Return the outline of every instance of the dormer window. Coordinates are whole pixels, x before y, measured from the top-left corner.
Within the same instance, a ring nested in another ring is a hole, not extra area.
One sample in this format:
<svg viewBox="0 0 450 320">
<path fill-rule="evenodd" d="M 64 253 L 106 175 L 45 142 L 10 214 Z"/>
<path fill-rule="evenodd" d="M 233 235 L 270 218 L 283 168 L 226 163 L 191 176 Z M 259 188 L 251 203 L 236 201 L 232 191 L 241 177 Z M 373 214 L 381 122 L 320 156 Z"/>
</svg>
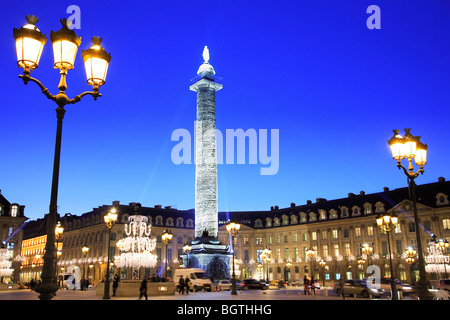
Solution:
<svg viewBox="0 0 450 320">
<path fill-rule="evenodd" d="M 339 209 L 341 209 L 341 217 L 348 217 L 349 214 L 348 209 L 347 207 L 343 206 Z"/>
<path fill-rule="evenodd" d="M 352 209 L 352 216 L 356 216 L 360 215 L 360 208 L 356 206 L 355 205 Z"/>
<path fill-rule="evenodd" d="M 327 218 L 326 211 L 324 210 L 319 210 L 320 218 L 320 220 L 326 220 Z"/>
<path fill-rule="evenodd" d="M 448 197 L 446 194 L 442 193 L 438 193 L 435 198 L 436 198 L 436 205 L 438 206 L 447 205 L 449 204 Z"/>
<path fill-rule="evenodd" d="M 16 205 L 12 205 L 11 208 L 11 217 L 17 217 L 18 215 L 18 206 Z"/>
<path fill-rule="evenodd" d="M 371 214 L 372 212 L 372 205 L 369 203 L 365 203 L 364 206 L 364 214 Z"/>
<path fill-rule="evenodd" d="M 385 211 L 384 204 L 381 202 L 377 202 L 375 205 L 375 211 L 376 213 L 380 213 Z"/>
</svg>

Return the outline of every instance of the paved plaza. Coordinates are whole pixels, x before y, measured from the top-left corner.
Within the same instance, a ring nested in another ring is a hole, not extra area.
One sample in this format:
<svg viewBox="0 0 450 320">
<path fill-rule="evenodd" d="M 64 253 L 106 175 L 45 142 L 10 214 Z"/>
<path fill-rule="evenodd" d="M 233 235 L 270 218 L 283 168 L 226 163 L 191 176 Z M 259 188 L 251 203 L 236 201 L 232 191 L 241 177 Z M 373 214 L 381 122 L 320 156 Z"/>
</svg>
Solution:
<svg viewBox="0 0 450 320">
<path fill-rule="evenodd" d="M 244 291 L 238 290 L 236 295 L 231 295 L 230 291 L 216 292 L 199 292 L 181 295 L 177 293 L 169 296 L 149 296 L 148 300 L 237 300 L 235 301 L 244 300 L 343 300 L 341 297 L 337 296 L 331 288 L 327 290 L 317 290 L 315 295 L 304 295 L 302 290 L 298 288 L 289 288 L 278 290 L 248 290 Z M 95 287 L 86 291 L 74 290 L 59 290 L 53 300 L 102 300 L 103 296 L 96 295 Z M 38 293 L 25 288 L 25 290 L 18 290 L 0 291 L 0 300 L 38 300 Z M 111 300 L 138 300 L 138 292 L 135 297 L 111 297 Z M 346 296 L 345 300 L 370 300 L 359 297 L 355 298 Z M 404 296 L 404 300 L 413 300 L 418 299 L 414 295 Z M 389 296 L 385 295 L 379 299 L 372 300 L 387 300 Z"/>
</svg>

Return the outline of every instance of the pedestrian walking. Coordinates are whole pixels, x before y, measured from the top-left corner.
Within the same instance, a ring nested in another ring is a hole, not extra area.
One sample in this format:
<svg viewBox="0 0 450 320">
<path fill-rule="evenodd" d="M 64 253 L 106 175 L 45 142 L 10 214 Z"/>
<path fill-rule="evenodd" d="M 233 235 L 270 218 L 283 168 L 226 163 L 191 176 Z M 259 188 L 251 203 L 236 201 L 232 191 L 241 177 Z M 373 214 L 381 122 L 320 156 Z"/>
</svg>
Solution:
<svg viewBox="0 0 450 320">
<path fill-rule="evenodd" d="M 315 281 L 312 275 L 310 283 L 311 293 L 315 295 Z"/>
<path fill-rule="evenodd" d="M 186 294 L 189 294 L 190 289 L 192 285 L 190 280 L 188 276 L 187 278 L 186 276 L 185 283 Z"/>
<path fill-rule="evenodd" d="M 144 278 L 141 283 L 139 290 L 140 291 L 139 300 L 144 296 L 146 301 L 147 299 L 148 301 L 147 290 L 147 280 Z"/>
<path fill-rule="evenodd" d="M 307 277 L 306 276 L 305 274 L 303 281 L 304 279 L 304 295 L 306 295 L 306 293 L 310 294 L 309 287 L 309 281 Z"/>
<path fill-rule="evenodd" d="M 181 275 L 179 281 L 178 285 L 179 289 L 179 293 L 182 294 L 183 294 L 185 286 L 185 280 L 183 279 L 183 275 Z"/>
<path fill-rule="evenodd" d="M 120 280 L 119 276 L 117 274 L 114 276 L 113 283 L 113 287 L 112 285 L 113 291 L 113 295 L 111 296 L 115 296 L 116 295 L 116 291 L 118 287 Z"/>
</svg>

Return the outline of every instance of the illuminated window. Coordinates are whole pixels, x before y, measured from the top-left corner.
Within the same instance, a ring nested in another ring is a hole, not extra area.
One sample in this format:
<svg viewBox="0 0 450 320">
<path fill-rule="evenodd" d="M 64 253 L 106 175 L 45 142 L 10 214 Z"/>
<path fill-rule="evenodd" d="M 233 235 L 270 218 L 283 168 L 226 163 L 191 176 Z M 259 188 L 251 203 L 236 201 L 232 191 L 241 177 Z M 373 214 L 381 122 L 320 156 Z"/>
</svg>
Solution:
<svg viewBox="0 0 450 320">
<path fill-rule="evenodd" d="M 18 207 L 17 205 L 13 205 L 11 208 L 11 217 L 17 217 L 18 213 Z"/>
</svg>

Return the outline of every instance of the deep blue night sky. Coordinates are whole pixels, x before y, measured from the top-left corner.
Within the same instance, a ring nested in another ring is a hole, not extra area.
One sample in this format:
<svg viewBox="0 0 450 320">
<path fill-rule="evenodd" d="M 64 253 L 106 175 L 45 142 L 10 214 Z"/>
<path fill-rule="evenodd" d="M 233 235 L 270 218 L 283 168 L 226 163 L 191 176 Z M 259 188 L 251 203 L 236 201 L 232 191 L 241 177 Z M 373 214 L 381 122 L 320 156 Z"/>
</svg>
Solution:
<svg viewBox="0 0 450 320">
<path fill-rule="evenodd" d="M 68 106 L 64 121 L 58 206 L 60 213 L 80 214 L 117 199 L 122 203 L 141 202 L 143 206 L 170 205 L 180 209 L 194 208 L 194 164 L 174 165 L 170 153 L 177 142 L 171 141 L 171 133 L 180 127 L 193 132 L 196 109 L 196 94 L 188 88 L 203 60 L 202 52 L 205 45 L 210 48 L 211 62 L 225 87 L 216 94 L 217 128 L 224 132 L 228 129 L 279 129 L 279 171 L 274 175 L 260 175 L 262 164 L 218 165 L 219 211 L 266 210 L 275 205 L 286 208 L 292 201 L 300 205 L 317 198 L 337 199 L 363 190 L 367 193 L 380 192 L 385 186 L 394 189 L 406 186 L 406 176 L 397 169 L 387 144 L 393 129 L 412 128 L 413 135 L 420 135 L 429 148 L 428 164 L 417 184 L 435 182 L 440 175 L 449 179 L 450 130 L 448 130 L 450 86 L 450 1 L 424 0 L 272 1 L 85 1 L 27 1 L 3 3 L 0 15 L 0 57 L 2 98 L 0 104 L 1 155 L 0 160 L 0 189 L 8 200 L 26 206 L 25 215 L 34 220 L 48 212 L 56 126 L 56 105 L 45 97 L 33 82 L 25 86 L 18 76 L 23 70 L 17 67 L 12 29 L 25 25 L 25 15 L 32 14 L 41 18 L 37 25 L 48 38 L 39 67 L 32 73 L 56 95 L 59 78 L 58 70 L 54 69 L 50 32 L 60 30 L 59 18 L 71 16 L 66 12 L 68 5 L 78 5 L 81 11 L 81 29 L 75 31 L 82 39 L 74 70 L 69 71 L 67 93 L 70 98 L 92 88 L 87 85 L 81 51 L 91 45 L 90 36 L 103 36 L 103 46 L 112 56 L 106 83 L 99 91 L 104 95 L 95 102 L 89 95 L 77 104 Z M 366 8 L 374 4 L 381 8 L 381 29 L 368 30 Z"/>
</svg>

